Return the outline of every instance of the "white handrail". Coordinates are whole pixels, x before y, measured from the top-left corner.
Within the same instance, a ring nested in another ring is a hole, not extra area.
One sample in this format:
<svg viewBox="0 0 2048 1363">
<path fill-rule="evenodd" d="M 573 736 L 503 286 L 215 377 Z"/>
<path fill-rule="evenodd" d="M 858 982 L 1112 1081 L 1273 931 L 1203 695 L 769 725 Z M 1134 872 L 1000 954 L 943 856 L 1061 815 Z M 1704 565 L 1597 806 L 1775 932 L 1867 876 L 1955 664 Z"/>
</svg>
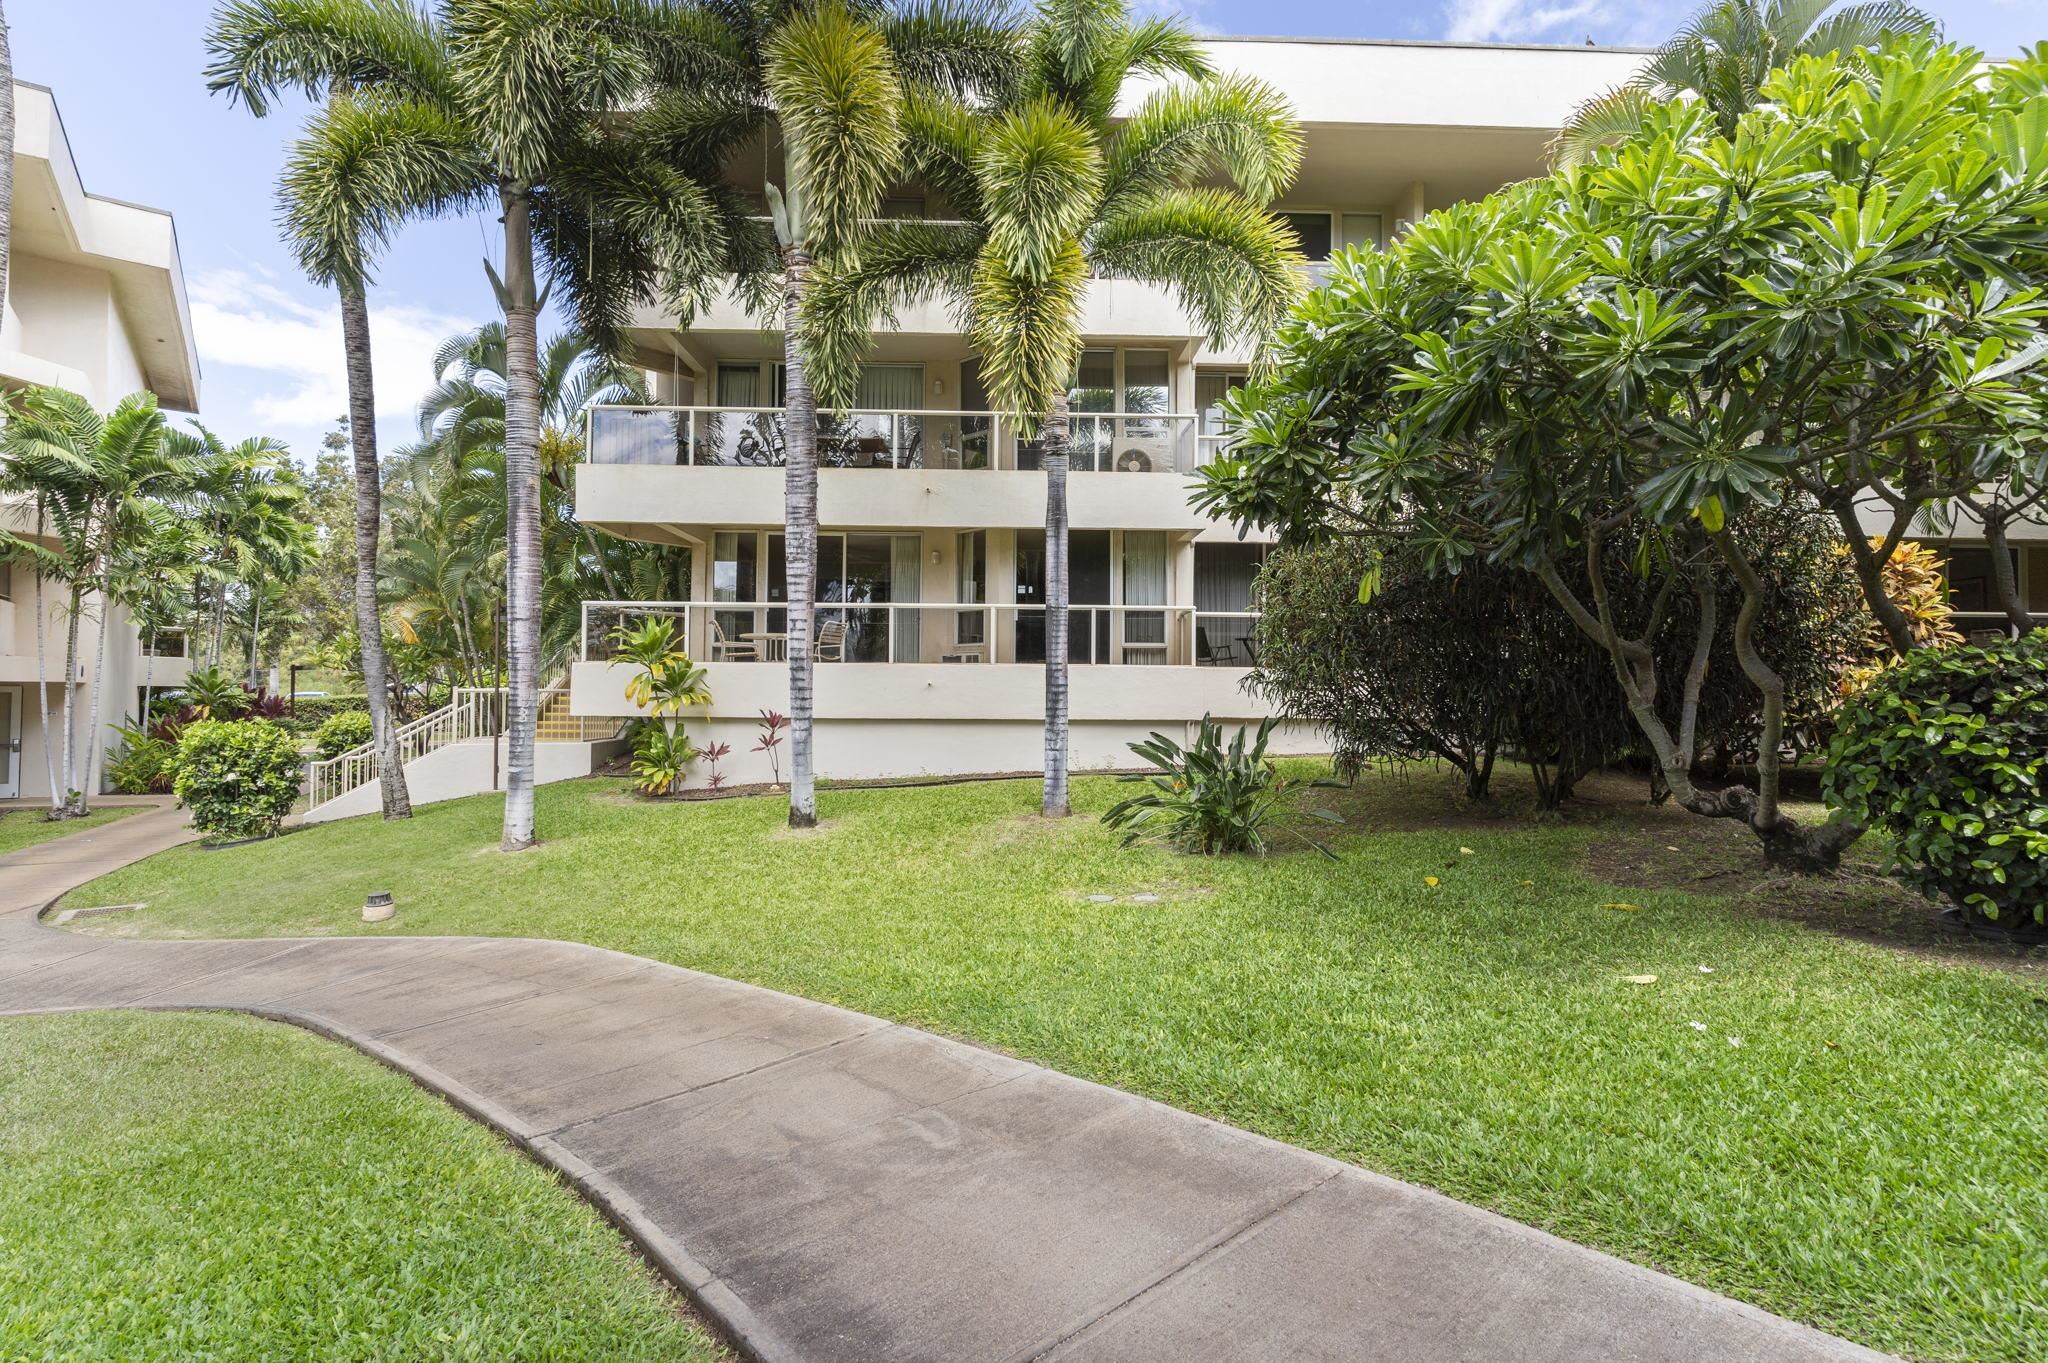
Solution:
<svg viewBox="0 0 2048 1363">
<path fill-rule="evenodd" d="M 1202 611 L 1187 605 L 1120 603 L 1073 603 L 1069 607 L 1075 645 L 1087 646 L 1081 661 L 1108 663 L 1162 662 L 1181 666 L 1214 663 L 1224 639 L 1254 639 L 1259 611 Z M 1016 621 L 1040 617 L 1047 608 L 1042 603 L 880 602 L 815 602 L 814 613 L 821 625 L 836 619 L 874 621 L 887 612 L 890 663 L 945 661 L 996 662 L 1000 653 L 1017 653 Z M 678 620 L 675 645 L 701 663 L 734 660 L 719 656 L 718 644 L 747 653 L 746 661 L 779 661 L 778 654 L 767 652 L 769 613 L 787 611 L 787 601 L 659 601 L 593 600 L 582 603 L 580 659 L 585 662 L 612 662 L 606 641 L 625 618 L 665 616 Z M 726 616 L 724 639 L 715 641 L 705 621 Z M 754 616 L 753 624 L 735 630 L 730 616 Z M 969 635 L 962 630 L 975 614 L 983 617 Z M 1206 627 L 1212 635 L 1205 650 L 1200 631 Z M 1097 619 L 1107 624 L 1106 633 L 1098 634 Z M 1247 647 L 1232 652 L 1249 655 Z"/>
<path fill-rule="evenodd" d="M 396 734 L 401 763 L 409 763 L 452 743 L 495 736 L 503 730 L 505 688 L 456 688 L 449 703 L 400 726 Z M 378 779 L 382 768 L 374 739 L 328 759 L 309 762 L 307 777 L 308 807 L 316 807 Z M 566 687 L 551 687 L 542 691 L 536 713 L 555 696 L 565 693 Z"/>
</svg>

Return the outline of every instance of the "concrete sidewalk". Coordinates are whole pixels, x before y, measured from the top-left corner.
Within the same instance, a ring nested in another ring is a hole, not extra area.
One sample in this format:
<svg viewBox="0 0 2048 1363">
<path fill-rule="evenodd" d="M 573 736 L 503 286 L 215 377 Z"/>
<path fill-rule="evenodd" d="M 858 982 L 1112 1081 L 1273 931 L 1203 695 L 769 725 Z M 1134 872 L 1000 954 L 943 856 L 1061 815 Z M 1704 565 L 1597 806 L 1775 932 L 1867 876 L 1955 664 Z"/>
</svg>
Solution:
<svg viewBox="0 0 2048 1363">
<path fill-rule="evenodd" d="M 1882 1356 L 1439 1195 L 1123 1093 L 878 1019 L 598 948 L 543 941 L 425 938 L 153 943 L 89 938 L 39 925 L 28 906 L 180 837 L 178 817 L 147 814 L 38 849 L 43 860 L 0 862 L 0 1013 L 94 1007 L 231 1008 L 293 1022 L 351 1043 L 436 1089 L 562 1172 L 636 1240 L 751 1357 L 776 1363 L 1023 1363 L 1347 1362 L 1468 1363 L 1843 1363 Z"/>
</svg>

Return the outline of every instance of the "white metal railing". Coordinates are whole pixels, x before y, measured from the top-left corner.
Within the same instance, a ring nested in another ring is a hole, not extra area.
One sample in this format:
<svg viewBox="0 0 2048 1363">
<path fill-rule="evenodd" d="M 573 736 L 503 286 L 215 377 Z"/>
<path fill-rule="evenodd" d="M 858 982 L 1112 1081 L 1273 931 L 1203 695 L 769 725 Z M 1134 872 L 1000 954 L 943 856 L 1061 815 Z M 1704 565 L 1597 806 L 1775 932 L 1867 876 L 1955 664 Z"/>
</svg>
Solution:
<svg viewBox="0 0 2048 1363">
<path fill-rule="evenodd" d="M 494 735 L 503 729 L 503 689 L 459 688 L 447 704 L 399 727 L 396 736 L 402 765 L 451 743 Z M 316 807 L 379 778 L 381 767 L 375 739 L 332 757 L 309 764 L 307 780 L 308 807 Z"/>
<path fill-rule="evenodd" d="M 138 646 L 139 656 L 166 659 L 181 659 L 187 656 L 188 640 L 186 630 L 182 627 L 169 627 L 143 633 Z"/>
<path fill-rule="evenodd" d="M 818 457 L 821 468 L 1031 470 L 1041 467 L 1041 445 L 1021 439 L 1015 423 L 995 412 L 897 409 L 818 414 Z M 774 467 L 784 464 L 786 410 L 779 407 L 698 407 L 606 405 L 589 409 L 585 458 L 597 464 Z M 1184 413 L 1078 412 L 1071 414 L 1070 465 L 1075 472 L 1190 473 L 1215 452 L 1199 435 L 1199 417 Z"/>
<path fill-rule="evenodd" d="M 820 663 L 996 663 L 1036 665 L 1045 662 L 1046 609 L 1042 604 L 818 602 L 814 608 L 814 659 Z M 1069 607 L 1069 660 L 1078 664 L 1248 667 L 1257 664 L 1257 612 L 1200 612 L 1185 606 L 1078 604 Z M 620 632 L 660 617 L 675 622 L 675 645 L 700 663 L 777 663 L 787 659 L 787 602 L 667 602 L 585 601 L 580 656 L 586 663 L 618 660 Z"/>
<path fill-rule="evenodd" d="M 1951 625 L 1969 641 L 1979 643 L 2011 636 L 2010 620 L 2003 612 L 1987 611 L 1955 611 L 1950 616 Z M 2031 618 L 2036 627 L 2048 627 L 2048 613 L 2033 612 Z"/>
</svg>

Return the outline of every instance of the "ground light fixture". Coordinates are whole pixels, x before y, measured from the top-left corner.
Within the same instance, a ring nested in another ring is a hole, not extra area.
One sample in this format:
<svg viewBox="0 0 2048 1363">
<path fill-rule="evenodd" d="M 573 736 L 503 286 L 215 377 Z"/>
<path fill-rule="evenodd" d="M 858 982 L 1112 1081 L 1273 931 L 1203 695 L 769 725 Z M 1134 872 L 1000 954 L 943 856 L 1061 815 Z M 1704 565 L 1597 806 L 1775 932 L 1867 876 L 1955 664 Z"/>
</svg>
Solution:
<svg viewBox="0 0 2048 1363">
<path fill-rule="evenodd" d="M 391 919 L 395 914 L 395 905 L 391 894 L 387 891 L 375 891 L 367 896 L 361 911 L 363 922 L 382 922 Z"/>
</svg>

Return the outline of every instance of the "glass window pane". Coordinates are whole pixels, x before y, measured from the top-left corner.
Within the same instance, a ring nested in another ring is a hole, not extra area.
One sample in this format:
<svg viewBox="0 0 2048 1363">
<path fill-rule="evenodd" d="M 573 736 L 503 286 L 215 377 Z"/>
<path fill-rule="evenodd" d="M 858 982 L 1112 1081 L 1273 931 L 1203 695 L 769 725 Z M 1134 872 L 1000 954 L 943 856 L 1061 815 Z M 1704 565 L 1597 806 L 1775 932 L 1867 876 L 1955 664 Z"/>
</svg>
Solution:
<svg viewBox="0 0 2048 1363">
<path fill-rule="evenodd" d="M 1959 612 L 1994 612 L 1999 610 L 1996 591 L 1992 576 L 1992 561 L 1989 549 L 1978 547 L 1950 547 L 1946 552 L 1946 583 L 1952 609 Z"/>
<path fill-rule="evenodd" d="M 1276 215 L 1295 237 L 1302 254 L 1310 261 L 1327 260 L 1331 252 L 1332 240 L 1331 215 L 1327 213 L 1306 213 L 1289 212 Z"/>
<path fill-rule="evenodd" d="M 855 406 L 860 411 L 885 411 L 922 408 L 923 372 L 921 365 L 862 365 Z"/>
<path fill-rule="evenodd" d="M 1125 383 L 1123 410 L 1135 413 L 1163 413 L 1168 410 L 1170 368 L 1168 351 L 1162 350 L 1144 350 L 1133 349 L 1125 352 Z"/>
<path fill-rule="evenodd" d="M 1107 412 L 1116 410 L 1115 375 L 1115 351 L 1103 350 L 1083 350 L 1074 387 L 1070 393 L 1070 407 L 1074 412 Z"/>
<path fill-rule="evenodd" d="M 757 556 L 756 535 L 752 532 L 717 532 L 714 536 L 714 551 L 712 599 L 716 601 L 755 601 Z"/>
<path fill-rule="evenodd" d="M 1196 378 L 1196 405 L 1201 417 L 1201 433 L 1206 436 L 1222 435 L 1222 414 L 1220 404 L 1229 391 L 1244 387 L 1247 381 L 1246 374 L 1215 371 L 1198 371 Z"/>
</svg>

